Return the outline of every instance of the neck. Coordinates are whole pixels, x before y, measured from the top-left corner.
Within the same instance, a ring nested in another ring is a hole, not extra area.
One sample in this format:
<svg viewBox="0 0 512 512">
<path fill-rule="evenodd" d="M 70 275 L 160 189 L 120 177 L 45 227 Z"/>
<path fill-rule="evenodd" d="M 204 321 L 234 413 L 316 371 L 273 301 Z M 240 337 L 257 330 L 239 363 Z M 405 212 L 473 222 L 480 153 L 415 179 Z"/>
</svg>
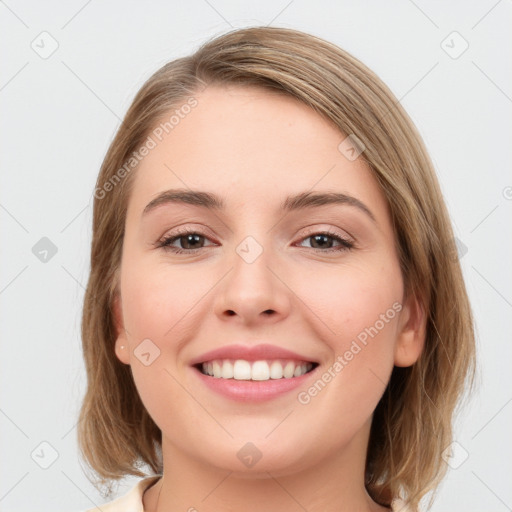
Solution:
<svg viewBox="0 0 512 512">
<path fill-rule="evenodd" d="M 274 511 L 345 512 L 372 512 L 390 510 L 376 504 L 368 495 L 364 486 L 364 464 L 368 435 L 355 437 L 348 445 L 324 458 L 317 465 L 306 466 L 300 471 L 285 470 L 244 473 L 208 465 L 184 452 L 164 437 L 162 448 L 164 467 L 163 477 L 144 494 L 144 512 L 198 512 L 219 512 L 241 510 L 245 512 Z"/>
</svg>

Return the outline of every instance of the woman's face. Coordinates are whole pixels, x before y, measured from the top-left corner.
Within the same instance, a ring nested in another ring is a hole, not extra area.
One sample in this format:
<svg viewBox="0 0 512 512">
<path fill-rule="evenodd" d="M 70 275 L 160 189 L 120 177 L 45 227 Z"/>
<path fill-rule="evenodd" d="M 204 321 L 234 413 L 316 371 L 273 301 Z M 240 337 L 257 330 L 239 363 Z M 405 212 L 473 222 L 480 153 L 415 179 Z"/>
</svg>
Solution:
<svg viewBox="0 0 512 512">
<path fill-rule="evenodd" d="M 372 415 L 388 381 L 394 364 L 407 367 L 419 356 L 422 340 L 415 330 L 414 305 L 403 303 L 404 291 L 389 212 L 382 192 L 357 151 L 341 133 L 312 110 L 294 99 L 255 88 L 210 86 L 194 96 L 198 105 L 182 109 L 173 124 L 150 135 L 156 144 L 141 161 L 135 175 L 127 212 L 120 278 L 120 301 L 115 304 L 119 333 L 115 349 L 118 358 L 131 367 L 140 398 L 163 434 L 164 450 L 177 450 L 206 464 L 239 472 L 273 471 L 275 475 L 289 473 L 317 463 L 338 452 L 363 459 Z M 215 376 L 202 374 L 202 362 Z"/>
</svg>

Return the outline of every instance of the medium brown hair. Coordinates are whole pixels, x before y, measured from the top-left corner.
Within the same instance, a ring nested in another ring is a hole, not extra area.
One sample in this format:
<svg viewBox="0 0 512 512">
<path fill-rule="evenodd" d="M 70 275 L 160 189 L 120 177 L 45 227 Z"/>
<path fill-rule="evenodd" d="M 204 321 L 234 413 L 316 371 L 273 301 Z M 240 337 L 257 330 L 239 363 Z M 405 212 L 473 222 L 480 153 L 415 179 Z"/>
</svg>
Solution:
<svg viewBox="0 0 512 512">
<path fill-rule="evenodd" d="M 83 307 L 82 340 L 88 383 L 79 418 L 78 437 L 82 456 L 105 485 L 128 475 L 147 476 L 140 468 L 146 464 L 155 473 L 162 473 L 161 432 L 149 415 L 140 399 L 129 367 L 118 360 L 114 351 L 116 332 L 113 315 L 113 303 L 117 290 L 127 207 L 134 171 L 127 171 L 126 163 L 143 144 L 151 130 L 167 115 L 210 84 L 256 86 L 291 96 L 308 105 L 340 130 L 340 143 L 345 135 L 355 135 L 366 147 L 361 155 L 378 182 L 387 200 L 393 224 L 405 292 L 417 298 L 427 316 L 425 347 L 419 359 L 412 367 L 393 369 L 390 381 L 374 413 L 366 461 L 366 487 L 373 498 L 384 506 L 401 495 L 414 508 L 427 492 L 436 488 L 445 471 L 442 453 L 452 440 L 452 416 L 466 384 L 474 369 L 474 335 L 472 314 L 456 252 L 451 224 L 433 166 L 418 131 L 394 95 L 374 73 L 354 57 L 331 43 L 296 30 L 268 27 L 254 27 L 232 31 L 207 42 L 192 55 L 167 63 L 152 75 L 138 92 L 108 150 L 99 173 L 94 203 L 91 269 Z"/>
</svg>

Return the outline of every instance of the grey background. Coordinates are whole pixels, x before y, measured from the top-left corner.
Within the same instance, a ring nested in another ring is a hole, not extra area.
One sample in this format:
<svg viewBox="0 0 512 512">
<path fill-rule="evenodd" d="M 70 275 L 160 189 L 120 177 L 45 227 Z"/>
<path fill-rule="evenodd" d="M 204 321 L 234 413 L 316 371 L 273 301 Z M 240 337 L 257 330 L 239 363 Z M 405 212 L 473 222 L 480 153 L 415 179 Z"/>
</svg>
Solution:
<svg viewBox="0 0 512 512">
<path fill-rule="evenodd" d="M 268 24 L 304 30 L 334 42 L 363 61 L 388 84 L 418 126 L 433 159 L 459 241 L 460 257 L 474 311 L 478 334 L 479 366 L 478 390 L 457 421 L 456 444 L 449 462 L 451 467 L 433 511 L 512 511 L 512 440 L 511 308 L 512 116 L 512 1 L 471 1 L 321 1 L 287 0 L 237 3 L 231 0 L 193 0 L 189 2 L 84 1 L 46 2 L 8 0 L 0 2 L 1 66 L 0 72 L 1 138 L 0 222 L 2 230 L 0 277 L 0 399 L 0 511 L 76 511 L 106 502 L 87 480 L 78 459 L 75 424 L 85 383 L 79 336 L 81 302 L 88 273 L 92 196 L 95 179 L 109 143 L 136 92 L 148 76 L 167 61 L 189 53 L 208 38 L 238 26 Z M 137 480 L 128 478 L 119 485 L 117 496 L 125 493 Z M 53 44 L 59 47 L 49 56 Z"/>
</svg>

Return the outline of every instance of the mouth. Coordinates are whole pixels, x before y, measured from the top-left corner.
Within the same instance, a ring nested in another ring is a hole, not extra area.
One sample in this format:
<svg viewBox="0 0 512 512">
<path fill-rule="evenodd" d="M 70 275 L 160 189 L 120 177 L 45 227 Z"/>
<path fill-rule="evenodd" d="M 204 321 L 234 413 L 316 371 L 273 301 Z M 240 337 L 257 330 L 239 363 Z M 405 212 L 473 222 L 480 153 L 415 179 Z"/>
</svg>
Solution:
<svg viewBox="0 0 512 512">
<path fill-rule="evenodd" d="M 191 360 L 189 364 L 198 380 L 198 384 L 225 398 L 240 402 L 261 402 L 276 399 L 280 397 L 289 397 L 292 391 L 302 386 L 306 386 L 318 371 L 319 362 L 313 360 L 314 355 L 300 354 L 280 346 L 271 344 L 262 344 L 249 346 L 245 344 L 230 344 L 202 354 Z"/>
<path fill-rule="evenodd" d="M 251 361 L 242 359 L 215 359 L 198 363 L 192 366 L 207 377 L 236 381 L 263 381 L 278 380 L 282 379 L 287 380 L 296 379 L 304 375 L 313 371 L 319 364 L 315 362 L 285 359 L 272 359 Z"/>
</svg>

